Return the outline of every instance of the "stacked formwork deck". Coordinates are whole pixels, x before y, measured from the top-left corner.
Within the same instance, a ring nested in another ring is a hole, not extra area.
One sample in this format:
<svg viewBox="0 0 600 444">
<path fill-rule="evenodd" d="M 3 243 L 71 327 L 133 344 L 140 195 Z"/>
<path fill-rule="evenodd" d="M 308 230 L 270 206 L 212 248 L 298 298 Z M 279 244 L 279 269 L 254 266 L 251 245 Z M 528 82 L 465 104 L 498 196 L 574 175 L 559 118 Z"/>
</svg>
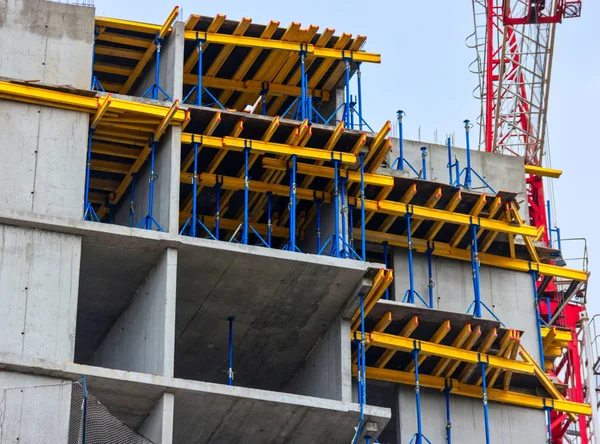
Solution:
<svg viewBox="0 0 600 444">
<path fill-rule="evenodd" d="M 431 145 L 419 178 L 385 167 L 393 163 L 390 121 L 374 132 L 364 119 L 360 94 L 360 63 L 379 61 L 379 56 L 360 50 L 366 39 L 292 23 L 289 27 L 195 16 L 177 23 L 177 7 L 161 26 L 93 16 L 89 9 L 37 1 L 52 14 L 72 14 L 89 26 L 73 37 L 82 49 L 69 55 L 72 62 L 89 68 L 74 78 L 48 78 L 44 71 L 23 77 L 17 58 L 0 75 L 5 145 L 20 145 L 30 157 L 12 157 L 2 176 L 20 187 L 3 195 L 2 224 L 6 263 L 17 263 L 44 278 L 2 279 L 8 303 L 30 287 L 51 296 L 18 312 L 37 320 L 7 332 L 10 339 L 2 351 L 2 367 L 24 379 L 77 380 L 85 374 L 89 391 L 132 428 L 155 442 L 282 442 L 358 442 L 382 437 L 391 442 L 452 434 L 445 421 L 453 406 L 461 413 L 452 417 L 454 424 L 479 424 L 454 431 L 457 440 L 506 437 L 533 423 L 532 440 L 545 436 L 544 410 L 589 416 L 591 407 L 567 399 L 538 365 L 544 354 L 549 364 L 569 339 L 568 332 L 540 328 L 536 305 L 538 279 L 557 277 L 575 282 L 587 282 L 587 273 L 551 264 L 557 252 L 538 245 L 542 230 L 525 225 L 517 201 L 525 172 L 519 160 L 473 153 L 474 164 L 490 170 L 487 178 L 500 192 L 488 195 L 439 181 L 446 173 L 446 150 Z M 415 408 L 399 384 L 416 385 L 443 393 L 424 391 Z M 37 262 L 20 251 L 32 244 L 34 251 L 60 250 Z M 517 412 L 524 417 L 511 419 L 512 432 L 501 429 L 499 415 Z M 400 143 L 402 160 L 422 155 L 420 149 Z M 357 72 L 357 97 L 351 96 L 350 78 Z M 8 20 L 1 32 L 14 33 L 18 25 Z M 55 35 L 31 34 L 30 39 L 56 39 Z M 479 398 L 479 404 L 464 404 L 460 397 Z M 422 415 L 438 420 L 422 428 Z M 60 314 L 58 322 L 44 312 Z M 45 328 L 55 336 L 39 336 Z M 32 168 L 34 177 L 20 173 Z"/>
</svg>

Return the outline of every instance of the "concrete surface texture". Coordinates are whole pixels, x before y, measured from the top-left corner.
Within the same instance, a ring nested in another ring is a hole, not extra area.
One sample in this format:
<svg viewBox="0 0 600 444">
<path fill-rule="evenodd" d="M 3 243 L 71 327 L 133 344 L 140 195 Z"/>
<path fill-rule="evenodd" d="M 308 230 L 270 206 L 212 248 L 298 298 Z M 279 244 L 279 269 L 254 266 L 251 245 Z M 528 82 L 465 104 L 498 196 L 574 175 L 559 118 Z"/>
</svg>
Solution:
<svg viewBox="0 0 600 444">
<path fill-rule="evenodd" d="M 74 351 L 81 240 L 78 236 L 0 225 L 0 317 L 0 323 L 2 330 L 0 337 L 0 351 L 45 359 L 72 360 Z"/>
<path fill-rule="evenodd" d="M 139 429 L 139 433 L 151 441 L 155 444 L 164 444 L 172 442 L 173 430 L 174 394 L 170 393 L 163 393 L 158 402 Z"/>
<path fill-rule="evenodd" d="M 167 249 L 134 296 L 132 302 L 114 325 L 90 361 L 95 365 L 112 368 L 173 377 L 175 316 L 175 296 L 177 265 L 177 250 Z"/>
<path fill-rule="evenodd" d="M 526 202 L 526 189 L 523 159 L 516 156 L 512 156 L 482 152 L 471 148 L 471 166 L 492 187 L 495 192 L 502 191 L 508 191 L 518 193 L 517 201 Z M 427 180 L 449 183 L 448 160 L 448 146 L 404 139 L 404 157 L 417 171 L 421 171 L 421 147 L 427 147 Z M 461 172 L 466 166 L 466 149 L 452 146 L 452 161 L 458 160 Z M 491 196 L 495 194 L 488 188 L 473 174 L 472 179 L 472 189 L 476 190 Z M 392 149 L 388 157 L 389 166 L 399 156 L 399 143 L 397 138 L 392 138 Z M 528 210 L 526 204 L 521 204 L 520 213 L 524 220 L 528 220 Z M 409 172 L 409 177 L 416 177 L 407 165 L 404 170 Z M 464 185 L 465 173 L 460 176 L 461 181 Z M 453 169 L 453 181 L 457 180 Z M 472 148 L 475 142 L 472 134 Z"/>
<path fill-rule="evenodd" d="M 0 371 L 29 373 L 49 378 L 58 378 L 62 380 L 77 381 L 85 373 L 89 391 L 115 415 L 133 429 L 149 434 L 156 432 L 157 424 L 149 425 L 157 415 L 164 415 L 163 427 L 170 427 L 168 397 L 163 400 L 164 394 L 174 394 L 173 422 L 174 435 L 172 440 L 165 439 L 162 444 L 195 442 L 208 443 L 236 442 L 245 443 L 308 443 L 321 442 L 346 444 L 351 441 L 359 416 L 359 408 L 357 404 L 289 394 L 202 382 L 94 367 L 64 362 L 60 363 L 21 357 L 17 355 L 0 353 Z M 391 415 L 389 409 L 370 406 L 365 406 L 365 418 L 380 431 L 384 429 Z"/>
<path fill-rule="evenodd" d="M 236 385 L 280 390 L 343 309 L 371 265 L 356 261 L 344 260 L 195 239 L 189 239 L 179 249 L 177 281 L 177 312 L 175 377 L 225 383 L 228 357 L 228 316 L 235 316 L 233 331 L 233 345 L 234 367 Z M 199 245 L 211 246 L 204 250 Z"/>
<path fill-rule="evenodd" d="M 0 164 L 0 206 L 10 209 L 48 215 L 71 217 L 80 217 L 83 213 L 88 115 L 84 113 L 0 100 L 0 131 L 2 138 L 0 145 L 0 156 L 3 160 Z"/>
<path fill-rule="evenodd" d="M 497 403 L 489 403 L 489 410 L 490 438 L 491 442 L 507 444 L 536 443 L 546 443 L 546 433 L 545 412 L 513 406 L 507 406 Z M 451 396 L 450 403 L 452 442 L 472 444 L 486 442 L 483 403 L 482 399 L 473 399 L 457 396 Z M 437 390 L 421 389 L 421 399 L 423 434 L 433 443 L 443 443 L 446 439 L 446 423 L 445 396 Z M 417 430 L 417 425 L 414 387 L 404 386 L 397 386 L 397 398 L 399 415 L 398 428 L 398 443 L 408 444 Z"/>
<path fill-rule="evenodd" d="M 13 78 L 25 81 L 39 81 L 47 84 L 71 86 L 75 88 L 88 89 L 91 83 L 94 18 L 94 7 L 83 7 L 44 0 L 0 0 L 0 76 Z"/>
</svg>

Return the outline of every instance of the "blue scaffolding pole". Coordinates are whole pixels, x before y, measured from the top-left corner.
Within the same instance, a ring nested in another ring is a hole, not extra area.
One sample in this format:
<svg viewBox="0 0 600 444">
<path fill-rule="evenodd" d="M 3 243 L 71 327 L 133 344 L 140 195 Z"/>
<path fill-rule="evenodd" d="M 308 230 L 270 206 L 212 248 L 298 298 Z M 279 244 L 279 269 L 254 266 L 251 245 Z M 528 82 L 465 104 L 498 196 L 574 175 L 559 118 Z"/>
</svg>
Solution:
<svg viewBox="0 0 600 444">
<path fill-rule="evenodd" d="M 489 418 L 488 403 L 487 391 L 486 372 L 487 364 L 484 362 L 480 362 L 481 372 L 483 397 L 484 417 L 485 430 L 486 444 L 490 444 Z"/>
<path fill-rule="evenodd" d="M 426 251 L 428 264 L 428 283 L 429 305 L 432 309 L 434 305 L 433 301 L 434 297 L 433 292 L 433 288 L 435 287 L 435 283 L 433 279 L 433 266 L 432 261 L 433 263 L 432 257 L 434 249 L 433 243 L 427 242 L 428 247 Z"/>
<path fill-rule="evenodd" d="M 409 289 L 405 293 L 402 302 L 406 303 L 415 304 L 415 296 L 428 308 L 432 308 L 432 305 L 428 304 L 415 289 L 414 282 L 413 253 L 412 237 L 411 228 L 411 220 L 412 214 L 409 205 L 407 205 L 407 210 L 405 216 L 407 223 L 407 228 L 408 248 L 407 246 L 408 254 L 408 260 L 409 282 Z"/>
<path fill-rule="evenodd" d="M 409 161 L 405 159 L 404 154 L 403 131 L 403 118 L 405 114 L 403 110 L 398 110 L 397 113 L 398 128 L 399 148 L 399 154 L 397 158 L 392 162 L 391 168 L 403 171 L 405 168 L 405 166 L 408 166 L 418 178 L 421 178 L 421 174 L 411 165 Z M 425 169 L 422 170 L 425 171 Z"/>
<path fill-rule="evenodd" d="M 216 104 L 223 110 L 227 110 L 212 93 L 207 88 L 203 86 L 203 82 L 202 78 L 203 72 L 203 65 L 202 60 L 204 39 L 200 38 L 200 33 L 196 33 L 196 41 L 198 56 L 197 83 L 188 93 L 183 100 L 183 103 L 188 103 L 195 92 L 196 94 L 193 105 L 198 106 L 203 106 L 202 95 L 204 92 L 214 101 L 206 106 L 210 106 Z"/>
<path fill-rule="evenodd" d="M 249 222 L 249 153 L 252 148 L 252 141 L 245 138 L 243 152 L 245 161 L 244 190 L 244 218 L 242 223 L 238 227 L 230 238 L 229 242 L 237 242 L 236 237 L 241 228 L 242 233 L 241 244 L 248 245 L 250 229 L 264 247 L 269 248 L 269 244 L 264 240 Z"/>
<path fill-rule="evenodd" d="M 157 142 L 153 140 L 151 142 L 151 160 L 149 178 L 149 198 L 148 213 L 136 226 L 136 228 L 144 228 L 148 230 L 152 230 L 153 224 L 157 227 L 159 231 L 164 232 L 164 230 L 161 226 L 156 220 L 153 216 L 153 206 L 154 186 L 154 182 L 159 178 L 155 173 L 155 154 Z"/>
<path fill-rule="evenodd" d="M 458 160 L 456 158 L 454 164 L 452 161 L 452 152 L 451 139 L 449 136 L 447 139 L 447 143 L 448 161 L 447 166 L 449 174 L 449 184 L 453 186 L 457 185 L 454 183 L 453 173 L 453 169 L 455 169 L 456 175 L 458 178 L 460 175 L 460 169 Z"/>
<path fill-rule="evenodd" d="M 216 201 L 215 224 L 215 229 L 214 236 L 216 240 L 220 240 L 220 214 L 221 196 L 222 182 L 222 178 L 217 177 L 217 180 L 215 185 L 216 191 Z"/>
<path fill-rule="evenodd" d="M 446 433 L 446 438 L 447 444 L 452 444 L 452 438 L 451 427 L 452 429 L 451 421 L 450 398 L 450 394 L 451 388 L 447 386 L 444 390 L 445 400 L 446 422 L 446 428 L 445 426 Z"/>
<path fill-rule="evenodd" d="M 129 226 L 133 228 L 135 216 L 135 207 L 136 209 L 135 200 L 135 182 L 137 178 L 137 173 L 132 173 L 131 186 L 130 207 L 130 217 Z"/>
<path fill-rule="evenodd" d="M 365 329 L 364 325 L 365 313 L 365 297 L 364 293 L 360 293 L 360 300 L 361 326 L 361 338 L 359 342 L 355 340 L 357 347 L 357 397 L 360 409 L 359 421 L 353 441 L 353 444 L 358 443 L 362 430 L 364 419 L 364 406 L 366 403 L 366 368 L 365 345 Z"/>
<path fill-rule="evenodd" d="M 272 245 L 272 229 L 271 204 L 272 192 L 268 190 L 267 195 L 267 242 L 269 249 Z"/>
<path fill-rule="evenodd" d="M 543 342 L 542 334 L 541 330 L 542 324 L 541 316 L 539 308 L 539 296 L 537 288 L 537 271 L 531 270 L 532 283 L 533 285 L 534 302 L 536 313 L 537 332 L 539 353 L 540 353 L 540 368 L 545 368 L 545 358 Z"/>
<path fill-rule="evenodd" d="M 362 260 L 366 262 L 366 229 L 365 200 L 365 188 L 364 167 L 365 153 L 361 152 L 359 155 L 360 164 L 361 184 L 361 192 L 360 196 L 361 200 L 361 246 Z M 353 230 L 353 225 L 351 225 L 350 230 Z"/>
<path fill-rule="evenodd" d="M 470 137 L 470 130 L 472 127 L 469 120 L 464 120 L 466 140 L 466 154 L 467 166 L 459 173 L 457 172 L 456 182 L 453 185 L 457 187 L 462 187 L 468 190 L 475 189 L 489 189 L 494 195 L 496 192 L 476 170 L 472 168 L 471 160 Z M 485 186 L 473 188 L 472 183 L 472 175 L 475 175 Z M 448 155 L 449 159 L 448 166 L 449 170 L 455 165 L 451 163 L 451 150 L 450 143 L 448 140 Z M 464 173 L 464 183 L 461 184 L 461 178 Z M 458 161 L 456 161 L 456 167 L 458 172 Z"/>
<path fill-rule="evenodd" d="M 470 313 L 473 308 L 473 317 L 482 318 L 482 307 L 496 320 L 500 322 L 500 320 L 485 303 L 481 300 L 480 277 L 480 262 L 478 252 L 478 248 L 477 233 L 478 225 L 472 223 L 470 226 L 471 235 L 470 252 L 472 269 L 472 273 L 474 292 L 474 300 L 467 309 L 467 313 Z"/>
<path fill-rule="evenodd" d="M 383 249 L 384 263 L 386 269 L 388 269 L 388 247 L 389 245 L 387 241 L 382 242 Z M 389 300 L 389 287 L 390 286 L 386 287 L 384 299 Z"/>
<path fill-rule="evenodd" d="M 317 208 L 317 216 L 316 214 L 317 220 L 316 234 L 317 236 L 317 251 L 320 252 L 321 250 L 321 234 L 322 236 L 321 227 L 321 206 L 322 200 L 320 199 L 315 199 Z"/>
<path fill-rule="evenodd" d="M 192 215 L 187 219 L 180 232 L 180 234 L 184 234 L 189 224 L 189 229 L 188 234 L 192 237 L 197 237 L 197 225 L 199 225 L 208 235 L 211 239 L 216 240 L 217 239 L 201 220 L 197 217 L 197 197 L 198 167 L 197 163 L 198 157 L 198 151 L 199 147 L 202 143 L 202 137 L 200 143 L 194 141 L 194 136 L 192 135 L 193 150 L 194 154 L 192 185 Z"/>
<path fill-rule="evenodd" d="M 91 162 L 92 144 L 92 140 L 94 132 L 94 129 L 90 127 L 88 134 L 87 154 L 86 175 L 86 180 L 84 196 L 84 205 L 83 220 L 93 221 L 100 222 L 99 218 L 96 213 L 89 199 L 90 180 L 91 172 Z"/>
<path fill-rule="evenodd" d="M 160 79 L 160 68 L 161 50 L 161 46 L 163 42 L 163 39 L 158 37 L 158 32 L 154 42 L 156 46 L 155 69 L 155 75 L 154 84 L 149 87 L 140 97 L 144 97 L 155 100 L 159 100 L 159 93 L 163 94 L 167 100 L 172 101 L 172 99 L 168 93 L 161 87 L 159 83 Z"/>
<path fill-rule="evenodd" d="M 431 442 L 423 433 L 422 425 L 421 408 L 420 390 L 419 373 L 419 354 L 420 350 L 417 342 L 415 339 L 414 344 L 414 348 L 412 352 L 415 368 L 415 388 L 416 406 L 417 428 L 417 433 L 415 433 L 409 442 L 409 444 L 421 444 L 425 441 L 430 444 Z"/>
<path fill-rule="evenodd" d="M 297 166 L 297 160 L 296 155 L 292 155 L 291 163 L 292 165 L 291 169 L 289 169 L 290 181 L 290 193 L 289 214 L 290 224 L 289 228 L 290 232 L 289 244 L 288 244 L 286 249 L 290 251 L 302 252 L 296 244 L 296 218 L 297 200 L 296 196 L 297 192 L 296 176 Z"/>
<path fill-rule="evenodd" d="M 81 381 L 82 379 L 83 397 L 83 401 L 82 434 L 82 444 L 85 444 L 87 440 L 87 418 L 88 396 L 89 394 L 87 388 L 86 375 L 82 375 Z"/>
<path fill-rule="evenodd" d="M 229 324 L 229 351 L 228 360 L 229 364 L 228 369 L 228 385 L 231 386 L 233 385 L 233 380 L 234 376 L 233 369 L 233 324 L 235 317 L 230 315 L 227 319 Z"/>
</svg>

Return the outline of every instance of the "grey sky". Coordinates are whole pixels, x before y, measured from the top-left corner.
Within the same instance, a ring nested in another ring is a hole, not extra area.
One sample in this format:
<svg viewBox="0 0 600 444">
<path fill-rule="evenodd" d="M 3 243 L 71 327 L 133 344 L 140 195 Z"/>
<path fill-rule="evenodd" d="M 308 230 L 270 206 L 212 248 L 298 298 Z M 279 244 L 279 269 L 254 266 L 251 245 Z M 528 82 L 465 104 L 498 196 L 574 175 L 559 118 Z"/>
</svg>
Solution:
<svg viewBox="0 0 600 444">
<path fill-rule="evenodd" d="M 270 0 L 205 2 L 180 0 L 183 20 L 191 13 L 210 16 L 220 13 L 237 20 L 249 16 L 256 24 L 278 19 L 284 27 L 293 21 L 302 23 L 303 27 L 312 24 L 336 29 L 336 33 L 344 32 L 368 36 L 365 49 L 382 54 L 382 65 L 363 65 L 364 114 L 368 123 L 377 130 L 387 119 L 394 119 L 396 110 L 403 109 L 407 114 L 404 127 L 406 138 L 417 139 L 420 125 L 422 140 L 432 142 L 437 129 L 440 141 L 446 133 L 456 132 L 456 144 L 464 146 L 462 121 L 467 118 L 475 122 L 479 111 L 479 102 L 471 96 L 478 80 L 467 68 L 475 57 L 474 50 L 465 47 L 465 39 L 473 30 L 472 7 L 470 0 L 436 1 L 331 1 L 305 0 L 296 3 Z M 563 238 L 586 237 L 590 256 L 590 268 L 594 271 L 594 258 L 600 249 L 600 234 L 594 232 L 594 217 L 600 215 L 597 205 L 598 166 L 594 165 L 599 158 L 595 144 L 597 108 L 600 104 L 600 33 L 598 29 L 600 5 L 597 1 L 584 0 L 582 18 L 566 20 L 557 30 L 549 108 L 549 139 L 553 167 L 565 170 L 562 178 L 553 182 L 559 224 Z M 116 17 L 161 24 L 177 2 L 152 0 L 96 0 L 97 15 Z M 600 313 L 600 300 L 594 300 L 594 278 L 587 299 L 590 314 Z M 565 257 L 581 256 L 582 245 L 564 243 Z"/>
</svg>

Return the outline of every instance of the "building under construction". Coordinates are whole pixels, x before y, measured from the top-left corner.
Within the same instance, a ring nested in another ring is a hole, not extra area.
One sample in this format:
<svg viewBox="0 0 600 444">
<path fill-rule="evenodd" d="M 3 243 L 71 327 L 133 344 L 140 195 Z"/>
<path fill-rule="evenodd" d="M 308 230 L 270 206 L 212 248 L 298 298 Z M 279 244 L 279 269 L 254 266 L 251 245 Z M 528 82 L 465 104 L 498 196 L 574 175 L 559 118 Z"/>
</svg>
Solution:
<svg viewBox="0 0 600 444">
<path fill-rule="evenodd" d="M 596 352 L 585 307 L 588 269 L 562 258 L 560 232 L 551 223 L 542 183 L 562 173 L 543 165 L 544 113 L 555 26 L 565 17 L 578 15 L 580 2 L 510 1 L 473 1 L 482 96 L 482 136 L 465 120 L 464 135 L 440 145 L 402 139 L 403 111 L 391 122 L 371 122 L 363 111 L 361 84 L 361 65 L 381 62 L 381 55 L 364 49 L 366 38 L 326 28 L 192 15 L 182 18 L 177 7 L 159 25 L 97 16 L 93 7 L 38 0 L 0 0 L 0 443 L 452 443 L 596 443 Z M 527 39 L 532 28 L 537 32 L 536 67 L 543 59 L 543 76 L 526 66 L 527 47 L 512 43 Z"/>
</svg>

